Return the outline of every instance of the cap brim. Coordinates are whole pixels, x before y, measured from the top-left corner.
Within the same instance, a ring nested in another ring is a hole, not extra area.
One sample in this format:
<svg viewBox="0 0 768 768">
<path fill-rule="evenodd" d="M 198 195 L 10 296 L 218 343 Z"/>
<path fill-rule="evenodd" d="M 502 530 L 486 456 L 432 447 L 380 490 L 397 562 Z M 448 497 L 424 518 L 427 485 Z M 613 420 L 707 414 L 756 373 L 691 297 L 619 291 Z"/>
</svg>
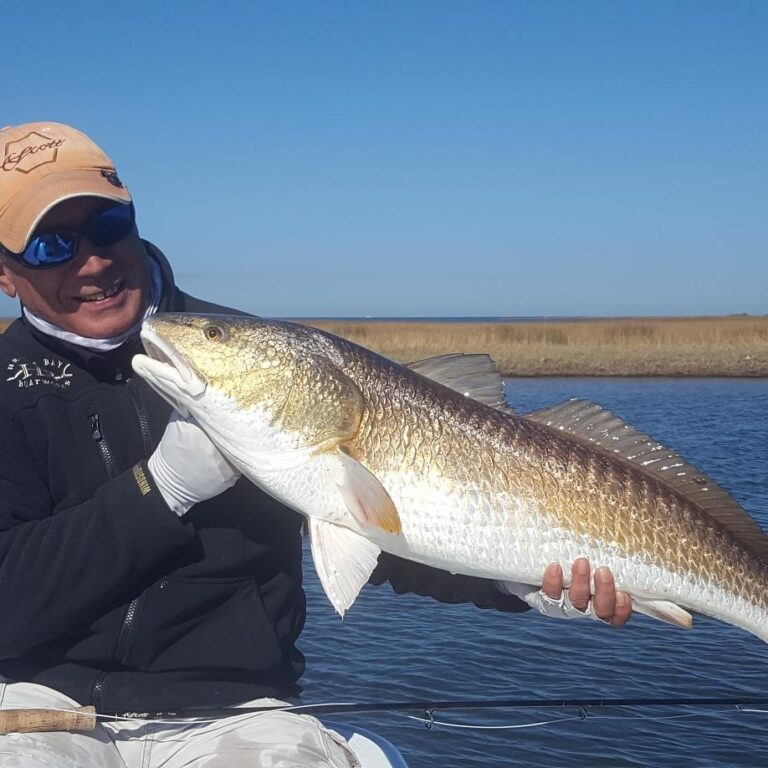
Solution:
<svg viewBox="0 0 768 768">
<path fill-rule="evenodd" d="M 17 196 L 3 213 L 2 218 L 9 223 L 2 227 L 2 244 L 11 252 L 20 253 L 26 246 L 33 232 L 41 220 L 51 208 L 67 199 L 84 196 L 90 196 L 127 203 L 131 202 L 131 197 L 127 187 L 117 187 L 102 174 L 100 169 L 66 171 L 48 177 Z"/>
</svg>

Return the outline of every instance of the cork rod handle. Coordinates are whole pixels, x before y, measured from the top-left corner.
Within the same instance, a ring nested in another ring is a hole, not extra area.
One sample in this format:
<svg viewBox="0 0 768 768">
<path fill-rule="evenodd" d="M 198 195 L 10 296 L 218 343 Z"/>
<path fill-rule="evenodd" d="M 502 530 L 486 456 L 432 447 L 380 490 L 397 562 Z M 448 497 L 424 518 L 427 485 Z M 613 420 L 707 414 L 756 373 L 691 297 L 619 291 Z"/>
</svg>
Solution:
<svg viewBox="0 0 768 768">
<path fill-rule="evenodd" d="M 44 709 L 28 709 L 0 710 L 0 735 L 13 733 L 59 731 L 90 731 L 94 729 L 97 721 L 95 707 L 91 706 L 86 706 L 69 711 L 64 711 Z"/>
</svg>

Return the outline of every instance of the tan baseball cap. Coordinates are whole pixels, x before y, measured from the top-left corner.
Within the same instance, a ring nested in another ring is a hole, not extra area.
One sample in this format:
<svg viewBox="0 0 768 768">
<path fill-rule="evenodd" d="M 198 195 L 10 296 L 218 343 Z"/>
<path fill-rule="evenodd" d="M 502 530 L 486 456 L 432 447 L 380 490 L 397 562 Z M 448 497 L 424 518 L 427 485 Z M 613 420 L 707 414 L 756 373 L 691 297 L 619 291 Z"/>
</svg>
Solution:
<svg viewBox="0 0 768 768">
<path fill-rule="evenodd" d="M 0 130 L 0 149 L 2 161 L 0 165 L 0 243 L 11 252 L 20 253 L 26 246 L 38 223 L 53 206 L 67 199 L 83 196 L 94 196 L 127 203 L 131 201 L 130 193 L 120 180 L 111 159 L 87 136 L 74 128 L 62 124 L 40 122 L 7 127 Z"/>
</svg>

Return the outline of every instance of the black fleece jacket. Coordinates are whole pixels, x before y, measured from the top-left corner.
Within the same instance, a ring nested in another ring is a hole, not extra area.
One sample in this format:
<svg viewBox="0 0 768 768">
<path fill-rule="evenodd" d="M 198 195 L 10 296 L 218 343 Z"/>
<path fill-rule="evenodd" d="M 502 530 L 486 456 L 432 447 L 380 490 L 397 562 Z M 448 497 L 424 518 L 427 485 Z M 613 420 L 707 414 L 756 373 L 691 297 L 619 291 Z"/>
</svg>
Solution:
<svg viewBox="0 0 768 768">
<path fill-rule="evenodd" d="M 0 338 L 0 536 L 0 677 L 44 684 L 104 710 L 155 710 L 230 704 L 263 696 L 296 695 L 305 660 L 295 645 L 305 619 L 305 598 L 301 587 L 301 518 L 244 479 L 216 498 L 197 504 L 182 519 L 168 509 L 145 464 L 163 434 L 171 408 L 131 371 L 131 357 L 142 349 L 137 337 L 110 353 L 95 353 L 41 334 L 19 319 Z M 383 555 L 372 582 L 390 581 L 396 592 L 415 591 L 449 602 L 471 601 L 481 606 L 514 611 L 526 606 L 497 592 L 484 580 L 457 577 Z M 148 250 L 161 267 L 166 288 L 159 310 L 183 312 L 235 312 L 188 296 L 175 287 L 169 266 L 158 250 L 148 244 Z"/>
</svg>

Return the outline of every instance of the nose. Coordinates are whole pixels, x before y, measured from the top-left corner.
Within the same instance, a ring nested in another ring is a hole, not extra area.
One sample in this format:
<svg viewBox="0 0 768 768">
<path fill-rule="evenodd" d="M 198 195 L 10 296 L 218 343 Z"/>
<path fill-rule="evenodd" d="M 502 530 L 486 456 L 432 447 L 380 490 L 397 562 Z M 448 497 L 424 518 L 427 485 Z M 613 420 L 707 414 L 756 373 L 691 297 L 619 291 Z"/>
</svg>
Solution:
<svg viewBox="0 0 768 768">
<path fill-rule="evenodd" d="M 85 237 L 82 237 L 78 245 L 78 249 L 75 258 L 79 272 L 84 275 L 97 274 L 105 268 L 113 263 L 114 259 L 109 253 L 109 248 L 95 244 Z"/>
</svg>

